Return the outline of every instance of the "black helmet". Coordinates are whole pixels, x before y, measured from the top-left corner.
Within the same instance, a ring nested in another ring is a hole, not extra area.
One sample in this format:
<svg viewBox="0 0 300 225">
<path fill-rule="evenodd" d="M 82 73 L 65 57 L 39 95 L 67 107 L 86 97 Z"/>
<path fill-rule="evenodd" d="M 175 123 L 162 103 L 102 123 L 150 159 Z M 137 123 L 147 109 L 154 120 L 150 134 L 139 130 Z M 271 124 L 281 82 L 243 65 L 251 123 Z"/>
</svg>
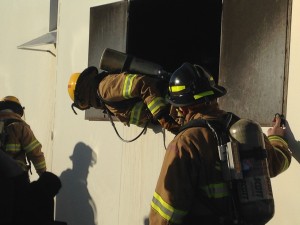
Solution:
<svg viewBox="0 0 300 225">
<path fill-rule="evenodd" d="M 95 67 L 91 66 L 87 68 L 81 73 L 73 73 L 70 78 L 69 81 L 68 86 L 68 90 L 70 97 L 74 103 L 72 104 L 72 108 L 74 111 L 73 106 L 74 106 L 81 110 L 85 110 L 89 108 L 90 108 L 89 100 L 91 91 L 97 91 L 93 90 L 96 86 L 95 82 L 98 74 L 98 69 Z"/>
<path fill-rule="evenodd" d="M 25 107 L 22 106 L 18 98 L 14 96 L 6 96 L 0 100 L 0 110 L 10 109 L 14 112 L 18 114 L 22 117 L 23 116 Z"/>
<path fill-rule="evenodd" d="M 226 94 L 227 90 L 223 87 L 215 84 L 213 76 L 208 73 L 204 68 L 198 65 L 193 65 L 186 62 L 174 72 L 171 76 L 169 83 L 169 93 L 168 100 L 172 105 L 177 106 L 184 106 L 191 105 L 197 103 L 202 103 L 211 101 L 211 100 L 222 96 Z"/>
</svg>

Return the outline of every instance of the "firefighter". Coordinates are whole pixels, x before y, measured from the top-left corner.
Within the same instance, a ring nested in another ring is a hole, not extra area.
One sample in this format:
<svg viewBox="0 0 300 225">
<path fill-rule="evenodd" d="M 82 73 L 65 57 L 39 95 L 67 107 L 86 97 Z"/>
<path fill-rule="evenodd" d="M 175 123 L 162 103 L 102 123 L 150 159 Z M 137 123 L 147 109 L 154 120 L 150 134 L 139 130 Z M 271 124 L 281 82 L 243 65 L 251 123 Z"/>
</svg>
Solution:
<svg viewBox="0 0 300 225">
<path fill-rule="evenodd" d="M 149 219 L 151 225 L 164 225 L 183 224 L 196 225 L 247 224 L 245 223 L 235 223 L 227 216 L 232 214 L 231 199 L 228 192 L 229 187 L 222 174 L 220 167 L 220 160 L 218 150 L 218 143 L 212 131 L 208 127 L 196 126 L 182 130 L 176 135 L 167 148 L 153 197 L 151 203 L 151 207 Z M 184 117 L 184 123 L 187 124 L 200 118 L 208 121 L 216 119 L 221 120 L 227 113 L 219 108 L 217 99 L 226 94 L 226 89 L 216 84 L 211 76 L 202 66 L 185 63 L 172 74 L 169 83 L 169 100 L 171 104 L 179 108 Z M 276 118 L 276 122 L 274 126 L 268 130 L 268 137 L 262 133 L 262 140 L 265 144 L 270 175 L 274 177 L 286 170 L 289 166 L 291 161 L 291 155 L 287 143 L 284 138 L 284 131 L 280 126 L 280 118 Z"/>
<path fill-rule="evenodd" d="M 21 168 L 27 173 L 29 179 L 29 172 L 31 164 L 32 163 L 38 175 L 40 175 L 46 171 L 46 164 L 44 154 L 42 151 L 42 147 L 41 143 L 37 140 L 33 132 L 30 127 L 22 118 L 24 112 L 24 108 L 21 104 L 18 98 L 14 96 L 7 96 L 0 100 L 0 120 L 4 125 L 1 137 L 1 149 L 5 152 L 18 163 Z"/>
<path fill-rule="evenodd" d="M 116 117 L 127 126 L 131 124 L 141 126 L 148 121 L 154 122 L 158 121 L 162 127 L 175 134 L 179 128 L 179 126 L 169 114 L 169 104 L 165 100 L 164 92 L 166 92 L 168 83 L 157 78 L 153 78 L 149 76 L 137 74 L 132 74 L 124 72 L 117 74 L 111 74 L 107 72 L 99 73 L 96 67 L 91 66 L 87 68 L 81 73 L 75 73 L 71 75 L 68 85 L 68 89 L 69 95 L 73 102 L 72 107 L 76 107 L 81 110 L 85 110 L 91 107 L 98 109 L 107 109 L 107 111 Z"/>
</svg>

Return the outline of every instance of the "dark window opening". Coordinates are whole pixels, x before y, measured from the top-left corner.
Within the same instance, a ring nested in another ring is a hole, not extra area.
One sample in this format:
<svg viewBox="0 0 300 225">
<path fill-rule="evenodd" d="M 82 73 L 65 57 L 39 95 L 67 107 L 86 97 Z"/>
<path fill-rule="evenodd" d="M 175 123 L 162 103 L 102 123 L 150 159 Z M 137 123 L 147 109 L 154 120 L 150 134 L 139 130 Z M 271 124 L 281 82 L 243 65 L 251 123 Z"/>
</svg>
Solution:
<svg viewBox="0 0 300 225">
<path fill-rule="evenodd" d="M 185 62 L 204 65 L 211 72 L 216 80 L 218 80 L 219 68 L 220 43 L 221 25 L 222 0 L 171 0 L 134 0 L 130 1 L 122 1 L 90 8 L 90 17 L 89 60 L 88 65 L 99 67 L 99 62 L 102 54 L 105 48 L 110 48 L 159 64 L 168 72 L 172 72 Z M 92 108 L 86 111 L 85 118 L 91 120 L 108 120 L 101 111 Z"/>
<path fill-rule="evenodd" d="M 188 1 L 178 0 L 168 1 L 158 0 L 156 1 L 134 0 L 129 3 L 127 43 L 127 53 L 134 55 L 140 58 L 146 59 L 157 63 L 164 67 L 167 71 L 172 72 L 184 62 L 189 62 L 202 65 L 212 72 L 217 80 L 219 65 L 220 44 L 221 24 L 222 0 Z"/>
</svg>

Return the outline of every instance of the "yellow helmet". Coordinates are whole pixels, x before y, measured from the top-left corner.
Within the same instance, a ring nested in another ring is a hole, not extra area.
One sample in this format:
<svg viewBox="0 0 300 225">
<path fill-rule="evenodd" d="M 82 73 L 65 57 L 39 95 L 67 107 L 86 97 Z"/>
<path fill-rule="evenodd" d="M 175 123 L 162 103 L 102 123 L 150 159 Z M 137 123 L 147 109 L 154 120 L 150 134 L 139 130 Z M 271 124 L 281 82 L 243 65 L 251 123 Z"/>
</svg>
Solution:
<svg viewBox="0 0 300 225">
<path fill-rule="evenodd" d="M 70 78 L 68 84 L 68 92 L 70 97 L 73 102 L 74 102 L 74 96 L 76 84 L 78 79 L 80 75 L 80 73 L 73 73 Z"/>
<path fill-rule="evenodd" d="M 87 68 L 81 73 L 75 73 L 71 74 L 68 84 L 68 92 L 70 97 L 73 102 L 72 107 L 72 108 L 75 114 L 76 113 L 73 107 L 75 107 L 81 110 L 85 110 L 89 108 L 90 108 L 90 98 L 92 91 L 93 93 L 93 88 L 95 85 L 96 80 L 95 79 L 98 74 L 98 69 L 92 66 Z M 96 91 L 95 89 L 95 93 L 96 95 Z"/>
<path fill-rule="evenodd" d="M 23 116 L 24 112 L 24 108 L 21 104 L 18 98 L 14 96 L 6 96 L 0 100 L 0 110 L 9 109 L 13 110 L 13 111 L 21 116 Z"/>
</svg>

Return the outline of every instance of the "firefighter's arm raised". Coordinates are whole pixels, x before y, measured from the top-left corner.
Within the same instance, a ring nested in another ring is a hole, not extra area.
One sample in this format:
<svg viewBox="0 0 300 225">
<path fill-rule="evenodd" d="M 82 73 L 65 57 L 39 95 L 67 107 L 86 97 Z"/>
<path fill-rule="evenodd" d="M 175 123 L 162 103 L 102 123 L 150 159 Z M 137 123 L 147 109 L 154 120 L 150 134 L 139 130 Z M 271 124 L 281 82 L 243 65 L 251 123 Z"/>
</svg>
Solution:
<svg viewBox="0 0 300 225">
<path fill-rule="evenodd" d="M 287 120 L 286 119 L 285 126 L 285 137 L 288 143 L 289 148 L 292 153 L 292 155 L 300 164 L 300 142 L 296 140 L 294 135 L 289 124 Z"/>
<path fill-rule="evenodd" d="M 289 149 L 288 150 L 288 145 L 284 137 L 285 137 L 285 131 L 281 125 L 281 118 L 278 116 L 276 116 L 275 121 L 273 127 L 269 128 L 267 132 L 268 137 L 266 139 L 266 147 L 268 155 L 268 159 L 270 175 L 272 177 L 274 177 L 283 172 L 290 166 L 291 158 L 291 153 Z"/>
<path fill-rule="evenodd" d="M 22 145 L 26 155 L 27 155 L 28 159 L 32 162 L 38 175 L 40 175 L 44 172 L 46 171 L 46 164 L 44 154 L 42 151 L 42 147 L 41 143 L 37 140 L 34 134 L 29 125 L 27 125 L 27 124 L 23 126 L 22 133 L 23 131 L 22 140 Z"/>
</svg>

